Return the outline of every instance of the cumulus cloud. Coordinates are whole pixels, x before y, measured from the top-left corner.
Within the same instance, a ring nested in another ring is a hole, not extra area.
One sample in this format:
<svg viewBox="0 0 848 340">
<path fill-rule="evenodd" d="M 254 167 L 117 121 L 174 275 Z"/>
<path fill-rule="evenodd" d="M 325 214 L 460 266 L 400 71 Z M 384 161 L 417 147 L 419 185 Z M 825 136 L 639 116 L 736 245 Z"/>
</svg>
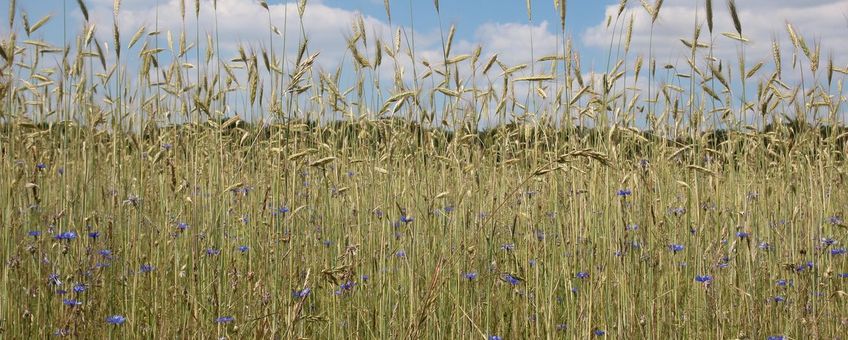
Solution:
<svg viewBox="0 0 848 340">
<path fill-rule="evenodd" d="M 530 61 L 531 48 L 536 57 L 541 56 L 555 54 L 559 45 L 558 37 L 550 31 L 548 22 L 544 21 L 537 25 L 532 25 L 521 23 L 487 23 L 480 26 L 475 33 L 476 39 L 489 51 L 493 53 L 499 53 L 500 60 L 511 65 L 523 63 Z"/>
<path fill-rule="evenodd" d="M 811 46 L 817 42 L 821 42 L 823 63 L 832 53 L 836 65 L 848 64 L 848 20 L 848 0 L 747 0 L 736 2 L 741 23 L 743 36 L 751 40 L 744 47 L 748 64 L 752 64 L 762 60 L 771 61 L 771 44 L 773 37 L 781 44 L 784 57 L 791 55 L 791 44 L 786 29 L 786 22 L 791 23 Z M 649 46 L 653 46 L 653 52 L 659 63 L 684 64 L 690 50 L 681 43 L 680 39 L 691 40 L 696 23 L 702 24 L 702 33 L 699 41 L 712 44 L 716 58 L 736 61 L 739 43 L 722 35 L 721 32 L 736 32 L 726 1 L 714 1 L 714 29 L 713 42 L 709 41 L 704 1 L 668 0 L 663 6 L 658 19 L 653 28 L 653 41 L 651 42 L 651 18 L 638 2 L 628 6 L 622 15 L 620 25 L 625 25 L 632 15 L 634 21 L 632 37 L 632 50 L 647 57 Z M 619 37 L 621 31 L 609 29 L 604 21 L 586 30 L 581 38 L 587 46 L 606 49 L 611 39 Z M 619 6 L 611 5 L 606 8 L 606 16 L 616 18 Z"/>
<path fill-rule="evenodd" d="M 199 22 L 195 20 L 193 0 L 161 0 L 151 6 L 151 0 L 123 0 L 118 19 L 124 44 L 139 27 L 144 26 L 151 32 L 158 24 L 158 30 L 163 33 L 171 31 L 175 39 L 177 33 L 186 30 L 189 42 L 193 41 L 197 27 L 201 34 L 201 47 L 204 47 L 205 34 L 217 31 L 223 51 L 234 55 L 240 44 L 269 48 L 269 12 L 271 25 L 286 33 L 288 53 L 293 53 L 303 32 L 308 39 L 311 52 L 321 51 L 320 61 L 326 65 L 333 66 L 349 56 L 346 40 L 352 33 L 351 28 L 361 15 L 371 38 L 378 37 L 390 43 L 397 29 L 381 19 L 358 12 L 331 6 L 319 1 L 310 1 L 304 14 L 302 32 L 295 2 L 269 5 L 268 12 L 252 0 L 217 0 L 217 11 L 213 10 L 213 0 L 200 0 Z M 524 23 L 490 23 L 482 24 L 475 32 L 461 32 L 460 36 L 470 36 L 470 39 L 458 39 L 454 42 L 453 55 L 469 53 L 477 46 L 484 46 L 484 57 L 498 52 L 499 60 L 508 64 L 527 63 L 531 58 L 531 35 L 533 42 L 533 49 L 536 56 L 555 53 L 558 37 L 550 31 L 548 22 L 531 25 Z M 441 34 L 435 27 L 423 32 L 403 28 L 405 37 L 415 33 L 415 51 L 419 62 L 424 59 L 436 62 L 442 59 Z M 91 19 L 98 27 L 98 35 L 102 41 L 111 41 L 112 0 L 88 0 Z M 277 52 L 282 48 L 282 38 L 275 35 L 273 39 Z M 181 3 L 185 4 L 185 21 L 181 16 Z M 406 46 L 405 39 L 401 45 Z"/>
<path fill-rule="evenodd" d="M 233 54 L 239 45 L 270 48 L 272 38 L 275 50 L 281 51 L 283 39 L 271 32 L 271 24 L 281 32 L 285 32 L 287 42 L 287 52 L 291 53 L 297 49 L 297 43 L 301 37 L 300 21 L 296 3 L 270 5 L 267 11 L 254 1 L 248 0 L 217 0 L 217 11 L 213 7 L 213 0 L 201 0 L 199 19 L 195 18 L 193 0 L 161 0 L 158 6 L 150 6 L 151 0 L 124 0 L 122 4 L 118 20 L 122 31 L 122 35 L 126 40 L 139 27 L 146 26 L 150 32 L 157 25 L 160 32 L 170 31 L 175 35 L 185 29 L 191 42 L 198 27 L 201 35 L 201 46 L 205 45 L 205 34 L 217 32 L 223 52 Z M 316 2 L 309 4 L 304 13 L 303 22 L 304 31 L 311 50 L 321 51 L 323 59 L 341 59 L 346 53 L 345 37 L 350 35 L 352 25 L 362 13 L 335 8 Z M 106 39 L 110 38 L 109 25 L 112 20 L 112 0 L 95 0 L 90 3 L 91 18 L 101 29 L 100 33 Z M 363 19 L 370 32 L 379 35 L 391 33 L 391 28 L 376 18 L 363 15 Z M 181 15 L 181 3 L 185 3 L 186 9 L 185 21 Z"/>
</svg>

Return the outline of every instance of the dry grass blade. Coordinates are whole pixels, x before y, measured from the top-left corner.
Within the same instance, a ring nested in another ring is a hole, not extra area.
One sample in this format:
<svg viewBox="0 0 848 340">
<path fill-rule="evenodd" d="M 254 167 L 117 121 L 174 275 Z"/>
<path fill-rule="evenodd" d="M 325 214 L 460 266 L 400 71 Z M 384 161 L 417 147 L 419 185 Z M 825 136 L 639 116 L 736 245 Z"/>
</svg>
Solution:
<svg viewBox="0 0 848 340">
<path fill-rule="evenodd" d="M 565 26 L 567 13 L 567 0 L 557 0 L 558 2 L 558 10 L 561 23 L 561 30 L 563 31 L 565 30 Z M 621 1 L 626 3 L 626 0 Z"/>
<path fill-rule="evenodd" d="M 450 57 L 451 51 L 452 46 L 454 37 L 455 37 L 456 29 L 455 25 L 451 25 L 446 43 L 445 54 L 444 58 L 447 59 Z"/>
<path fill-rule="evenodd" d="M 121 47 L 120 40 L 120 31 L 118 27 L 118 23 L 116 22 L 114 23 L 113 24 L 113 40 L 115 53 L 117 58 L 120 58 Z"/>
<path fill-rule="evenodd" d="M 652 5 L 651 5 L 645 0 L 640 0 L 642 6 L 652 19 L 654 17 L 654 13 L 655 11 Z"/>
<path fill-rule="evenodd" d="M 711 34 L 713 33 L 713 7 L 712 0 L 706 0 L 706 5 L 705 3 L 706 11 L 706 18 L 708 26 L 708 28 Z"/>
<path fill-rule="evenodd" d="M 496 54 L 495 54 L 491 56 L 483 68 L 483 74 L 487 74 L 488 72 L 495 63 L 497 60 L 498 55 Z"/>
<path fill-rule="evenodd" d="M 728 0 L 728 6 L 734 26 L 735 29 L 739 36 L 743 35 L 742 34 L 742 27 L 741 23 L 735 2 L 735 0 Z"/>
<path fill-rule="evenodd" d="M 120 15 L 119 14 L 121 4 L 121 0 L 114 0 L 113 3 L 113 17 L 116 18 Z"/>
<path fill-rule="evenodd" d="M 629 52 L 632 40 L 632 36 L 634 25 L 635 18 L 635 14 L 631 14 L 628 24 L 627 29 L 625 36 L 625 42 L 624 47 L 625 53 Z"/>
<path fill-rule="evenodd" d="M 782 61 L 779 43 L 775 37 L 772 42 L 771 48 L 772 50 L 772 55 L 774 62 L 775 72 L 779 79 L 782 69 Z"/>
<path fill-rule="evenodd" d="M 298 13 L 299 17 L 303 18 L 307 5 L 307 0 L 299 0 L 297 10 L 298 8 Z"/>
<path fill-rule="evenodd" d="M 739 41 L 743 43 L 746 43 L 750 41 L 749 39 L 736 32 L 722 32 L 721 34 L 731 39 Z"/>
<path fill-rule="evenodd" d="M 759 62 L 747 72 L 745 76 L 745 79 L 749 79 L 755 75 L 760 69 L 764 64 L 763 62 Z"/>
<path fill-rule="evenodd" d="M 146 27 L 145 26 L 141 26 L 134 34 L 131 38 L 128 47 L 129 48 L 131 49 L 138 41 L 144 33 L 146 29 Z"/>
<path fill-rule="evenodd" d="M 319 167 L 324 165 L 337 159 L 338 158 L 334 157 L 330 156 L 331 157 L 326 157 L 315 161 L 309 164 L 309 166 L 315 167 Z"/>
<path fill-rule="evenodd" d="M 51 19 L 51 15 L 47 15 L 38 21 L 30 27 L 27 31 L 28 34 L 32 34 L 45 24 Z"/>
<path fill-rule="evenodd" d="M 519 81 L 544 81 L 551 80 L 555 79 L 555 75 L 551 74 L 548 74 L 544 75 L 539 75 L 520 77 L 514 79 L 514 81 L 518 82 Z"/>
<path fill-rule="evenodd" d="M 17 12 L 16 7 L 16 0 L 10 0 L 9 5 L 8 19 L 10 31 L 14 26 L 15 13 Z"/>
<path fill-rule="evenodd" d="M 664 0 L 657 0 L 656 5 L 655 3 L 654 9 L 652 15 L 652 23 L 655 23 L 658 18 L 662 5 L 663 7 Z"/>
</svg>

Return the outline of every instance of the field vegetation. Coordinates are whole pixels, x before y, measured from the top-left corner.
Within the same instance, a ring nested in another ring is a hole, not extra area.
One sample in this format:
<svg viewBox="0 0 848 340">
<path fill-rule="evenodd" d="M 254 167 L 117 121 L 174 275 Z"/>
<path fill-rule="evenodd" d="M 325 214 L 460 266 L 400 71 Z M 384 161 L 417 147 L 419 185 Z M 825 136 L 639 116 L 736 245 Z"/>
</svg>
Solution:
<svg viewBox="0 0 848 340">
<path fill-rule="evenodd" d="M 692 50 L 686 64 L 663 66 L 653 56 L 630 53 L 631 18 L 610 17 L 621 33 L 609 48 L 614 59 L 605 74 L 586 74 L 566 32 L 566 2 L 554 1 L 552 9 L 561 12 L 560 52 L 522 65 L 506 65 L 494 55 L 452 53 L 454 29 L 445 27 L 442 59 L 419 58 L 403 26 L 386 39 L 371 35 L 361 20 L 349 31 L 347 61 L 327 71 L 306 39 L 286 42 L 299 46 L 297 54 L 286 53 L 276 23 L 269 23 L 269 41 L 246 42 L 231 56 L 217 43 L 218 30 L 193 34 L 140 27 L 133 36 L 118 35 L 120 2 L 116 0 L 114 23 L 90 22 L 85 0 L 76 1 L 86 21 L 61 47 L 38 37 L 46 19 L 29 18 L 10 0 L 9 35 L 0 41 L 0 209 L 0 255 L 3 261 L 0 288 L 0 338 L 42 338 L 54 335 L 87 338 L 471 339 L 580 338 L 835 338 L 848 333 L 848 258 L 846 254 L 846 158 L 848 132 L 842 122 L 844 69 L 824 59 L 820 47 L 786 24 L 795 55 L 768 55 L 769 63 L 746 64 L 744 24 L 734 1 L 704 2 L 705 14 L 682 43 Z M 735 25 L 728 33 L 713 29 L 712 7 L 729 5 Z M 216 6 L 217 1 L 183 1 L 183 25 L 192 26 L 202 6 Z M 738 60 L 720 60 L 711 53 L 713 42 L 738 43 Z M 663 15 L 661 1 L 641 4 L 655 20 Z M 291 4 L 301 15 L 310 8 L 306 0 Z M 110 31 L 111 41 L 100 41 L 95 31 Z"/>
</svg>

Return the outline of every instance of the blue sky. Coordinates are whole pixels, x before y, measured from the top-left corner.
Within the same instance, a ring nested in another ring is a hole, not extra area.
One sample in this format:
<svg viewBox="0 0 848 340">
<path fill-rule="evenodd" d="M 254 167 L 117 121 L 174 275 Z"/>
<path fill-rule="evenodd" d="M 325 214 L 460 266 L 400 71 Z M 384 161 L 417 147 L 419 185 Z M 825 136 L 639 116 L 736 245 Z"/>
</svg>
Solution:
<svg viewBox="0 0 848 340">
<path fill-rule="evenodd" d="M 533 0 L 533 20 L 529 23 L 524 0 L 441 0 L 438 17 L 432 0 L 391 0 L 392 20 L 388 21 L 382 0 L 309 0 L 303 24 L 309 43 L 309 53 L 320 52 L 318 66 L 331 70 L 339 63 L 350 62 L 351 57 L 344 39 L 351 34 L 351 26 L 362 15 L 373 46 L 374 36 L 389 44 L 398 27 L 415 36 L 416 66 L 426 60 L 438 64 L 442 59 L 441 39 L 452 24 L 458 27 L 451 55 L 470 53 L 478 46 L 483 46 L 481 58 L 486 59 L 495 53 L 507 66 L 531 61 L 531 45 L 534 58 L 561 52 L 560 22 L 551 0 Z M 779 42 L 783 57 L 784 81 L 792 85 L 798 80 L 807 60 L 799 54 L 797 68 L 789 69 L 793 53 L 797 53 L 788 38 L 786 23 L 792 23 L 796 31 L 812 46 L 820 44 L 822 69 L 831 56 L 835 66 L 848 69 L 848 0 L 736 0 L 744 35 L 750 42 L 744 44 L 746 70 L 761 62 L 766 64 L 757 77 L 768 77 L 772 64 L 772 40 Z M 665 0 L 655 25 L 640 1 L 630 0 L 621 17 L 622 22 L 633 20 L 633 39 L 629 59 L 654 53 L 658 66 L 672 65 L 684 73 L 691 72 L 686 61 L 690 52 L 679 39 L 691 39 L 696 24 L 703 25 L 700 41 L 711 44 L 715 57 L 729 65 L 738 65 L 741 44 L 720 34 L 735 31 L 725 0 L 714 0 L 715 30 L 711 36 L 706 30 L 704 0 Z M 619 0 L 599 1 L 568 1 L 567 32 L 580 56 L 583 75 L 607 71 L 607 53 L 610 41 L 621 34 L 607 28 L 607 19 L 618 14 Z M 144 25 L 149 33 L 157 23 L 157 8 L 159 31 L 176 33 L 183 30 L 183 21 L 179 14 L 180 1 L 185 1 L 190 10 L 186 21 L 189 40 L 193 39 L 194 24 L 198 25 L 202 33 L 210 32 L 214 24 L 211 0 L 201 0 L 200 20 L 196 24 L 192 11 L 194 0 L 122 0 L 119 18 L 124 48 L 135 31 Z M 269 46 L 268 14 L 256 0 L 218 0 L 217 16 L 223 59 L 231 58 L 241 44 L 258 50 Z M 29 13 L 31 24 L 50 13 L 54 19 L 32 36 L 60 45 L 63 38 L 63 22 L 69 27 L 67 36 L 72 40 L 84 23 L 75 0 L 28 1 L 17 0 L 19 8 Z M 296 1 L 270 0 L 271 24 L 281 29 L 288 22 L 287 51 L 291 57 L 300 38 Z M 113 0 L 85 0 L 101 42 L 111 44 L 112 8 Z M 643 76 L 636 88 L 663 87 L 663 79 L 648 85 Z M 0 9 L 6 19 L 9 0 L 3 0 Z M 132 56 L 140 50 L 140 44 L 123 54 Z M 0 35 L 7 36 L 7 25 L 0 25 Z M 275 38 L 275 51 L 281 46 L 282 38 Z M 412 65 L 407 59 L 402 65 L 408 72 Z M 415 22 L 414 30 L 410 28 L 410 12 Z M 703 63 L 706 55 L 700 55 L 697 62 Z M 63 16 L 63 5 L 67 7 L 67 16 Z M 823 71 L 816 76 L 821 81 Z"/>
<path fill-rule="evenodd" d="M 360 14 L 364 15 L 370 31 L 388 38 L 398 26 L 409 27 L 411 12 L 415 21 L 416 49 L 424 58 L 438 52 L 441 46 L 439 21 L 445 33 L 452 24 L 458 26 L 454 50 L 463 54 L 482 44 L 485 52 L 498 53 L 504 60 L 517 63 L 529 60 L 529 36 L 533 35 L 535 55 L 543 55 L 557 50 L 555 46 L 559 32 L 559 19 L 551 0 L 532 0 L 533 23 L 528 22 L 525 0 L 440 0 L 440 17 L 436 13 L 433 0 L 391 0 L 392 22 L 389 26 L 382 0 L 309 0 L 305 26 L 310 42 L 310 48 L 321 52 L 324 63 L 333 64 L 328 60 L 345 56 L 344 35 L 349 34 L 351 22 Z M 848 61 L 848 0 L 745 0 L 737 2 L 744 25 L 745 35 L 753 41 L 745 46 L 754 63 L 759 58 L 769 58 L 772 38 L 776 36 L 784 46 L 789 45 L 784 23 L 790 22 L 811 41 L 821 41 L 823 54 L 833 54 L 838 65 Z M 585 68 L 604 68 L 611 32 L 605 29 L 606 17 L 616 14 L 620 0 L 601 1 L 568 1 L 567 33 L 582 56 Z M 703 1 L 681 0 L 666 0 L 654 30 L 654 51 L 659 63 L 679 64 L 688 52 L 679 42 L 679 38 L 689 38 L 696 22 L 704 23 Z M 219 29 L 224 43 L 233 48 L 240 43 L 265 43 L 267 35 L 267 19 L 257 0 L 218 0 Z M 190 9 L 195 0 L 123 0 L 120 20 L 124 38 L 128 39 L 141 24 L 151 28 L 155 23 L 154 9 L 158 5 L 162 30 L 181 30 L 178 2 L 184 1 Z M 82 17 L 75 1 L 19 1 L 17 6 L 29 13 L 30 21 L 34 22 L 47 14 L 53 15 L 51 22 L 36 33 L 36 37 L 55 42 L 62 41 L 63 5 L 67 7 L 68 36 L 72 37 L 82 25 Z M 646 54 L 651 30 L 650 20 L 639 1 L 631 0 L 624 15 L 625 20 L 632 14 L 635 19 L 634 38 L 634 54 Z M 724 1 L 714 1 L 717 37 L 713 42 L 720 57 L 734 58 L 737 51 L 736 43 L 723 38 L 717 33 L 734 31 Z M 84 0 L 98 29 L 97 34 L 106 42 L 110 37 L 113 0 Z M 270 0 L 274 26 L 282 27 L 286 7 L 283 0 Z M 201 0 L 202 15 L 208 23 L 212 0 Z M 290 1 L 288 18 L 295 19 L 294 1 Z M 295 24 L 291 22 L 292 36 L 296 37 Z M 8 0 L 0 8 L 5 13 L 8 8 Z M 204 25 L 201 31 L 207 31 L 212 26 Z M 0 30 L 7 30 L 6 25 L 0 25 Z"/>
<path fill-rule="evenodd" d="M 488 1 L 484 0 L 440 1 L 440 17 L 436 11 L 432 0 L 391 0 L 392 26 L 409 27 L 413 15 L 415 30 L 426 48 L 433 47 L 433 38 L 438 37 L 440 21 L 445 34 L 452 24 L 457 26 L 456 41 L 466 41 L 469 46 L 479 43 L 481 30 L 488 26 L 501 25 L 503 30 L 526 28 L 530 27 L 527 16 L 526 3 L 522 1 Z M 81 27 L 82 17 L 75 1 L 66 0 L 64 4 L 65 8 L 58 6 L 59 1 L 17 1 L 18 9 L 28 12 L 30 21 L 34 22 L 46 15 L 53 15 L 52 19 L 36 36 L 58 44 L 63 38 L 63 24 L 67 24 L 70 38 L 78 32 L 77 27 Z M 567 34 L 577 37 L 574 42 L 580 47 L 586 47 L 578 37 L 592 27 L 604 21 L 606 5 L 616 5 L 619 1 L 570 1 L 568 7 Z M 122 15 L 126 15 L 130 20 L 124 19 L 121 26 L 126 39 L 142 24 L 152 26 L 152 13 L 147 11 L 159 4 L 161 18 L 168 15 L 162 13 L 174 9 L 178 0 L 123 0 L 122 5 Z M 382 0 L 310 0 L 308 4 L 307 13 L 314 7 L 325 7 L 338 10 L 342 13 L 359 13 L 381 24 L 389 24 Z M 544 27 L 546 34 L 555 35 L 559 32 L 559 18 L 552 1 L 533 1 L 533 27 L 539 28 Z M 112 0 L 84 0 L 103 40 L 108 41 L 111 19 Z M 232 38 L 241 42 L 251 42 L 252 32 L 258 29 L 245 27 L 243 31 L 236 29 L 229 32 Z M 307 32 L 321 36 L 334 33 L 322 31 L 329 29 L 323 22 L 307 23 Z M 243 8 L 252 6 L 258 11 L 258 0 L 219 0 L 219 7 L 229 2 Z M 284 0 L 270 0 L 268 5 L 283 7 Z M 204 9 L 211 6 L 211 0 L 202 0 L 201 5 Z M 335 33 L 342 39 L 346 30 L 338 29 Z M 67 21 L 63 22 L 63 9 L 68 11 Z M 189 8 L 193 7 L 194 0 L 185 0 Z M 7 0 L 5 5 L 0 6 L 5 13 L 9 8 Z M 240 16 L 238 20 L 252 20 L 256 18 Z M 131 20 L 147 16 L 147 20 Z M 282 27 L 282 22 L 274 22 L 278 27 Z M 349 18 L 340 16 L 342 22 Z M 327 46 L 318 46 L 319 51 Z"/>
</svg>

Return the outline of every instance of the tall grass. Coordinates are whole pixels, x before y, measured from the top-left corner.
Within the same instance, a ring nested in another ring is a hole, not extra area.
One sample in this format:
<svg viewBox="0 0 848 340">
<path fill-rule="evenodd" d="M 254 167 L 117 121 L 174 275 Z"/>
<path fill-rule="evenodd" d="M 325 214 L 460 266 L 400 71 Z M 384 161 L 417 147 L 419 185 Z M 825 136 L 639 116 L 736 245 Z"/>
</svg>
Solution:
<svg viewBox="0 0 848 340">
<path fill-rule="evenodd" d="M 198 32 L 201 6 L 217 6 L 217 1 L 182 4 L 183 32 L 137 29 L 129 41 L 120 36 L 120 1 L 115 1 L 111 44 L 98 40 L 86 6 L 78 0 L 85 26 L 62 48 L 36 37 L 48 17 L 32 23 L 11 0 L 8 36 L 2 40 L 0 166 L 2 281 L 0 335 L 11 338 L 75 337 L 146 338 L 579 338 L 605 335 L 620 338 L 832 338 L 844 333 L 848 324 L 845 204 L 845 155 L 848 132 L 841 123 L 843 68 L 820 69 L 821 47 L 809 45 L 791 24 L 786 28 L 796 54 L 788 70 L 775 46 L 772 65 L 746 66 L 745 59 L 715 60 L 712 1 L 705 2 L 710 41 L 700 41 L 700 25 L 684 42 L 691 50 L 689 63 L 674 70 L 687 86 L 661 80 L 654 55 L 634 56 L 630 49 L 633 18 L 613 18 L 622 35 L 610 41 L 608 72 L 588 78 L 566 32 L 566 1 L 554 1 L 561 20 L 559 55 L 535 57 L 531 64 L 509 65 L 479 48 L 468 54 L 453 54 L 454 26 L 443 37 L 443 59 L 425 61 L 416 55 L 413 29 L 399 26 L 389 41 L 369 33 L 363 19 L 352 24 L 346 63 L 330 73 L 316 66 L 320 51 L 311 51 L 303 22 L 308 1 L 287 4 L 298 11 L 300 24 L 272 22 L 268 3 L 269 41 L 239 46 L 234 56 L 223 55 L 218 31 Z M 736 3 L 728 1 L 736 31 L 724 37 L 746 44 Z M 640 2 L 656 22 L 663 4 Z M 196 36 L 189 37 L 187 8 L 195 12 Z M 804 76 L 798 85 L 783 82 L 790 71 Z M 283 39 L 291 29 L 301 30 L 299 42 Z M 756 114 L 758 126 L 739 118 Z M 389 85 L 381 70 L 395 71 Z"/>
</svg>

